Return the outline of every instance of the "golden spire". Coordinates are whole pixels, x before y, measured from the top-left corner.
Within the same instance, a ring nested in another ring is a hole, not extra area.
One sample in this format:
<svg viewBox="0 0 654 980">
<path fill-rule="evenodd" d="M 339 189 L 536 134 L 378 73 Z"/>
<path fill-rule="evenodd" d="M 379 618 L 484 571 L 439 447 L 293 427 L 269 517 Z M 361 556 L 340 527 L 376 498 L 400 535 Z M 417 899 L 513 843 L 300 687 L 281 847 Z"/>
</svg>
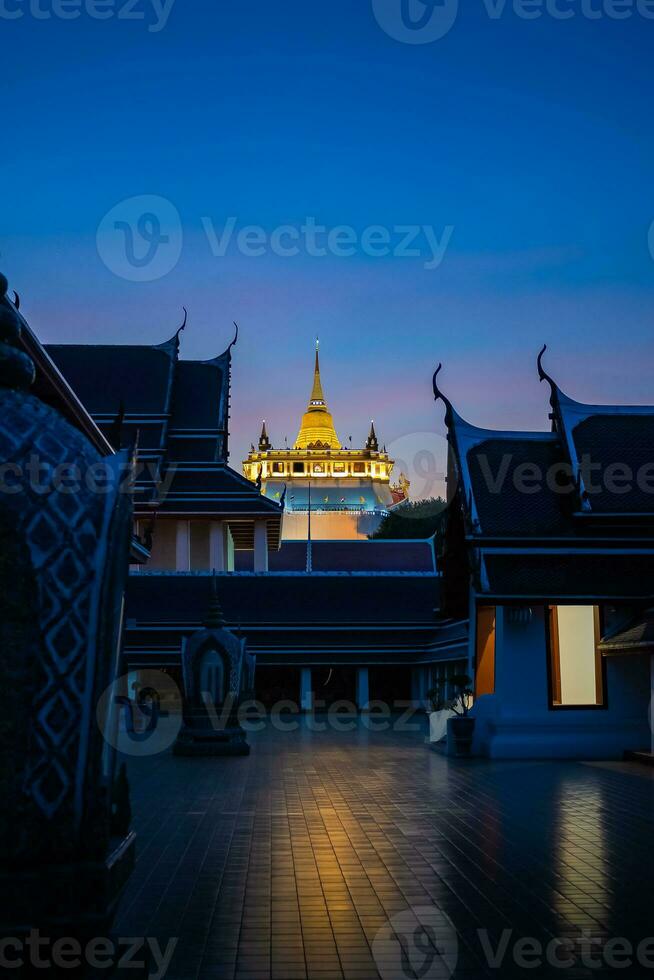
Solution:
<svg viewBox="0 0 654 980">
<path fill-rule="evenodd" d="M 314 378 L 313 387 L 310 400 L 310 405 L 325 405 L 325 401 L 320 376 L 319 351 L 319 339 L 317 336 L 316 343 Z"/>
<path fill-rule="evenodd" d="M 295 443 L 295 449 L 320 448 L 340 449 L 341 444 L 336 433 L 332 417 L 327 408 L 321 383 L 319 357 L 319 341 L 317 337 L 316 346 L 313 387 L 307 409 L 303 417 L 299 433 Z"/>
</svg>

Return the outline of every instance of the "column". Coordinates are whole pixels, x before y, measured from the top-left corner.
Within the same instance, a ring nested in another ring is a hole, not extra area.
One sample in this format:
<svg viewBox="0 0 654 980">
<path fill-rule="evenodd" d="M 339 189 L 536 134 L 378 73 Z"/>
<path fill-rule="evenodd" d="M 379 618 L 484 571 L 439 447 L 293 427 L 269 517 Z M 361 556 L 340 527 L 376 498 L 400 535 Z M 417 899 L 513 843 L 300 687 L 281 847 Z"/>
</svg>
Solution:
<svg viewBox="0 0 654 980">
<path fill-rule="evenodd" d="M 176 571 L 190 571 L 190 521 L 178 521 L 176 527 Z"/>
<path fill-rule="evenodd" d="M 368 667 L 358 667 L 356 674 L 356 703 L 359 711 L 369 711 L 369 674 Z"/>
<path fill-rule="evenodd" d="M 312 672 L 310 667 L 301 667 L 300 690 L 300 707 L 302 712 L 312 712 L 313 710 Z"/>
<path fill-rule="evenodd" d="M 225 535 L 226 527 L 223 522 L 214 521 L 210 523 L 209 536 L 209 547 L 210 569 L 219 572 L 227 571 L 226 550 L 226 537 Z"/>
<path fill-rule="evenodd" d="M 259 572 L 268 572 L 268 546 L 267 521 L 263 520 L 256 520 L 254 523 L 254 571 Z"/>
</svg>

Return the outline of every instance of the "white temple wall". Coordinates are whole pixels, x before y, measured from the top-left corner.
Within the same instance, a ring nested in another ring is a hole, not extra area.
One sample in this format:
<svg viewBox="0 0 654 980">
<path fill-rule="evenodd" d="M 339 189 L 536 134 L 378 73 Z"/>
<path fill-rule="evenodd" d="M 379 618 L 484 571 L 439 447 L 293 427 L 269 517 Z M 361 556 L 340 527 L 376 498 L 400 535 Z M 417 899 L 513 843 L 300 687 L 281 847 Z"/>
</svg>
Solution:
<svg viewBox="0 0 654 980">
<path fill-rule="evenodd" d="M 153 536 L 151 557 L 146 566 L 146 570 L 154 570 L 171 571 L 176 569 L 176 556 L 177 522 L 173 520 L 160 520 L 156 522 Z"/>
<path fill-rule="evenodd" d="M 311 534 L 313 540 L 345 540 L 366 539 L 377 530 L 382 520 L 382 515 L 370 512 L 353 513 L 324 511 L 311 514 Z M 304 512 L 291 512 L 284 513 L 283 524 L 283 540 L 307 540 L 308 534 L 308 514 Z"/>
</svg>

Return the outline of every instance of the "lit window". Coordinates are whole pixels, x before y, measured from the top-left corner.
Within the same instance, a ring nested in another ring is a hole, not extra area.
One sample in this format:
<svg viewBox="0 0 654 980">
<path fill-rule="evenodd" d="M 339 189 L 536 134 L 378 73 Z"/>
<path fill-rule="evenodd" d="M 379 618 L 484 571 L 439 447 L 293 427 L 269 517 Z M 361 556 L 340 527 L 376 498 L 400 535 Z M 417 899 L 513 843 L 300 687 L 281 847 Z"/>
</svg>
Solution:
<svg viewBox="0 0 654 980">
<path fill-rule="evenodd" d="M 593 606 L 551 606 L 549 610 L 549 650 L 551 685 L 551 707 L 598 707 L 604 705 L 604 691 L 602 659 L 598 649 L 599 635 L 599 609 Z"/>
<path fill-rule="evenodd" d="M 365 462 L 354 462 L 353 467 L 353 472 L 358 473 L 365 473 Z"/>
<path fill-rule="evenodd" d="M 345 464 L 342 462 L 334 462 L 333 467 L 334 472 L 336 472 L 340 473 L 345 472 Z"/>
<path fill-rule="evenodd" d="M 491 606 L 481 606 L 477 610 L 476 662 L 475 681 L 475 697 L 495 693 L 495 660 L 496 608 Z"/>
<path fill-rule="evenodd" d="M 277 474 L 283 474 L 285 470 L 285 465 L 281 462 L 274 462 L 272 465 L 273 472 Z"/>
</svg>

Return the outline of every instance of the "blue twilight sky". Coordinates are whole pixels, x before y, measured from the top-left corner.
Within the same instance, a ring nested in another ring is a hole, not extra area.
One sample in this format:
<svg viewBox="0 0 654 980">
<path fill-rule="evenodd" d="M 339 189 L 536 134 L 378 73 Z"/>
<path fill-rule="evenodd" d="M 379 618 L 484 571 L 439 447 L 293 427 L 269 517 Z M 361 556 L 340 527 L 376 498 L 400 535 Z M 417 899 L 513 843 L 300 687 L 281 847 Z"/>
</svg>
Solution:
<svg viewBox="0 0 654 980">
<path fill-rule="evenodd" d="M 654 4 L 641 0 L 548 0 L 548 4 L 469 0 L 408 0 L 178 0 L 163 14 L 158 0 L 49 0 L 0 0 L 5 120 L 0 266 L 22 297 L 22 308 L 44 342 L 162 342 L 175 331 L 184 303 L 190 309 L 182 356 L 210 358 L 226 347 L 236 318 L 242 327 L 234 362 L 232 462 L 237 465 L 265 416 L 274 443 L 293 440 L 310 389 L 313 340 L 320 333 L 325 390 L 340 436 L 361 445 L 372 416 L 381 438 L 412 468 L 420 449 L 442 453 L 442 409 L 431 400 L 430 378 L 435 362 L 445 361 L 442 383 L 463 416 L 482 426 L 547 428 L 547 392 L 536 380 L 535 357 L 541 342 L 549 342 L 548 367 L 564 388 L 579 400 L 653 402 L 654 266 L 648 238 L 654 215 L 652 106 Z M 347 246 L 318 255 L 301 230 L 309 218 L 328 229 L 348 225 Z M 411 244 L 421 255 L 401 256 L 399 226 L 428 227 Z M 250 224 L 261 228 L 257 257 L 236 238 Z M 280 243 L 299 254 L 282 256 L 269 236 L 287 224 Z M 221 250 L 216 243 L 231 217 L 234 233 Z M 432 243 L 445 246 L 439 265 Z M 424 30 L 445 35 L 430 41 Z"/>
</svg>

